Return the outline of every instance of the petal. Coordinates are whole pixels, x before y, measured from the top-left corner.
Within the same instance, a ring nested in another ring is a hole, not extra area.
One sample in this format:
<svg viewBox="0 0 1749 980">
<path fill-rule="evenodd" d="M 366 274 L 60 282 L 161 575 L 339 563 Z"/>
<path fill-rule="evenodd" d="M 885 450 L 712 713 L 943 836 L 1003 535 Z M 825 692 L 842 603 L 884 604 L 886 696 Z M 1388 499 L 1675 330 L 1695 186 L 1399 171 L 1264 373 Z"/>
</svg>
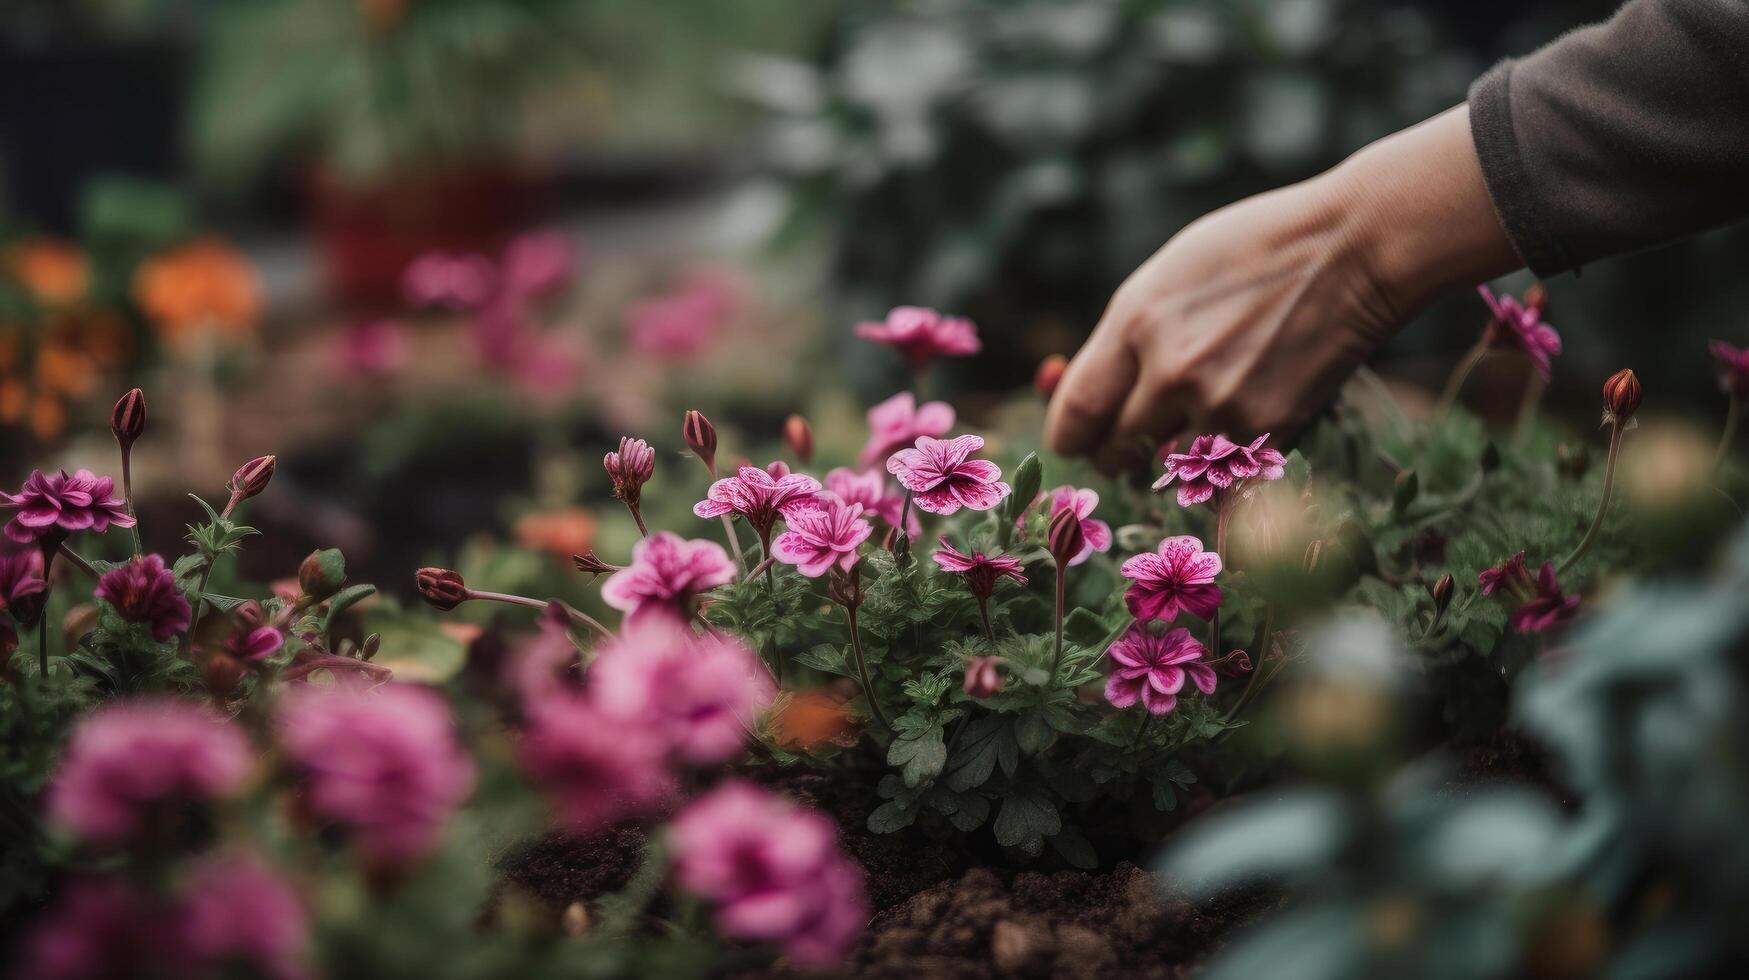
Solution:
<svg viewBox="0 0 1749 980">
<path fill-rule="evenodd" d="M 1105 690 L 1106 700 L 1116 708 L 1125 708 L 1135 705 L 1146 685 L 1125 681 L 1116 676 L 1109 678 Z"/>
<path fill-rule="evenodd" d="M 1222 594 L 1220 586 L 1210 585 L 1194 585 L 1182 588 L 1178 593 L 1178 599 L 1184 609 L 1199 618 L 1207 620 L 1211 618 L 1221 604 Z"/>
<path fill-rule="evenodd" d="M 979 459 L 966 459 L 954 468 L 954 475 L 986 483 L 994 482 L 1000 480 L 1002 473 L 1000 468 L 991 461 Z"/>
<path fill-rule="evenodd" d="M 1161 694 L 1176 694 L 1183 688 L 1186 678 L 1184 669 L 1173 666 L 1154 668 L 1148 675 L 1149 687 Z"/>
<path fill-rule="evenodd" d="M 1205 695 L 1211 695 L 1215 692 L 1217 683 L 1217 676 L 1212 668 L 1204 664 L 1187 664 L 1183 668 L 1197 688 Z"/>
<path fill-rule="evenodd" d="M 987 483 L 979 482 L 969 482 L 955 479 L 944 485 L 961 503 L 974 510 L 985 511 L 994 507 L 1010 494 L 1011 489 L 1008 484 L 1000 482 Z"/>
<path fill-rule="evenodd" d="M 961 507 L 960 501 L 950 489 L 945 487 L 939 487 L 931 490 L 917 492 L 912 499 L 916 507 L 927 512 L 945 516 L 956 513 Z"/>
</svg>

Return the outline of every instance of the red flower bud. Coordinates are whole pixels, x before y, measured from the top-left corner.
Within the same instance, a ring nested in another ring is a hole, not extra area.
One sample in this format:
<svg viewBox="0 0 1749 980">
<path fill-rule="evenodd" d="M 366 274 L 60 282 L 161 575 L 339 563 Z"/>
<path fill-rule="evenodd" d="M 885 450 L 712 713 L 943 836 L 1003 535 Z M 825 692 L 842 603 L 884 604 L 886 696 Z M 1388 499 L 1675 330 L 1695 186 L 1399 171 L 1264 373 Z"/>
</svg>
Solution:
<svg viewBox="0 0 1749 980">
<path fill-rule="evenodd" d="M 111 430 L 124 453 L 128 451 L 144 430 L 146 422 L 146 406 L 142 390 L 134 387 L 116 402 L 112 411 Z"/>
<path fill-rule="evenodd" d="M 1643 392 L 1641 384 L 1632 369 L 1623 369 L 1612 375 L 1603 385 L 1603 396 L 1607 420 L 1612 419 L 1619 424 L 1626 424 L 1633 416 L 1641 404 Z"/>
<path fill-rule="evenodd" d="M 1047 548 L 1060 568 L 1064 568 L 1081 550 L 1085 542 L 1080 520 L 1073 508 L 1065 508 L 1054 515 L 1050 522 L 1047 537 Z"/>
<path fill-rule="evenodd" d="M 810 426 L 804 417 L 798 414 L 792 414 L 786 420 L 783 430 L 784 441 L 791 452 L 799 462 L 805 465 L 811 461 L 814 449 L 814 441 Z"/>
<path fill-rule="evenodd" d="M 305 596 L 318 601 L 326 599 L 337 593 L 346 580 L 344 557 L 338 549 L 320 549 L 307 556 L 300 565 L 298 576 L 300 589 Z"/>
<path fill-rule="evenodd" d="M 222 708 L 236 692 L 247 672 L 242 662 L 227 653 L 220 652 L 208 655 L 201 667 L 202 679 L 215 704 Z"/>
<path fill-rule="evenodd" d="M 1060 382 L 1068 363 L 1067 358 L 1060 354 L 1052 354 L 1043 359 L 1037 367 L 1034 379 L 1034 389 L 1040 397 L 1049 400 Z"/>
<path fill-rule="evenodd" d="M 232 495 L 233 505 L 258 495 L 267 488 L 276 470 L 277 457 L 273 455 L 265 455 L 253 459 L 239 467 L 227 485 Z"/>
<path fill-rule="evenodd" d="M 572 559 L 577 570 L 595 576 L 606 574 L 620 570 L 620 566 L 613 565 L 600 559 L 592 549 L 582 554 L 573 555 Z"/>
<path fill-rule="evenodd" d="M 453 570 L 427 566 L 418 570 L 416 574 L 416 585 L 422 597 L 435 608 L 445 611 L 451 610 L 472 596 L 460 574 Z"/>
<path fill-rule="evenodd" d="M 1441 613 L 1449 606 L 1454 590 L 1454 580 L 1452 574 L 1446 573 L 1430 589 L 1435 606 L 1436 614 Z"/>
<path fill-rule="evenodd" d="M 1524 295 L 1524 305 L 1540 315 L 1546 311 L 1548 299 L 1546 287 L 1540 282 L 1535 282 L 1527 289 Z"/>
<path fill-rule="evenodd" d="M 683 425 L 683 436 L 686 443 L 693 453 L 714 473 L 718 439 L 714 426 L 704 414 L 696 410 L 690 410 L 685 413 Z"/>
<path fill-rule="evenodd" d="M 1003 687 L 1003 683 L 998 666 L 1002 661 L 1001 657 L 971 656 L 966 661 L 963 690 L 971 698 L 987 698 L 999 693 Z"/>
</svg>

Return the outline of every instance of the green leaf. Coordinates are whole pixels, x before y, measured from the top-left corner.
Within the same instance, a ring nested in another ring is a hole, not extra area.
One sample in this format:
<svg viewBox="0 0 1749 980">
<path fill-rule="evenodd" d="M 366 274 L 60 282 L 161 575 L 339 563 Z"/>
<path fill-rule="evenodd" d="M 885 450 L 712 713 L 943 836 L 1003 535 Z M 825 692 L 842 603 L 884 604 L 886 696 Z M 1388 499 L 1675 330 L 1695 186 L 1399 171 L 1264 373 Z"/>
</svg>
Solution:
<svg viewBox="0 0 1749 980">
<path fill-rule="evenodd" d="M 1004 846 L 1017 847 L 1034 856 L 1041 852 L 1045 838 L 1056 834 L 1062 830 L 1061 818 L 1054 804 L 1043 796 L 1032 792 L 1015 792 L 1004 799 L 993 826 L 997 841 Z"/>
<path fill-rule="evenodd" d="M 958 830 L 969 833 L 978 829 L 988 820 L 990 811 L 990 802 L 988 798 L 975 794 L 958 795 L 958 808 L 948 815 L 949 822 Z"/>
<path fill-rule="evenodd" d="M 200 594 L 200 598 L 217 610 L 226 613 L 230 612 L 248 600 L 244 598 L 225 596 L 208 592 Z"/>
<path fill-rule="evenodd" d="M 889 800 L 876 807 L 870 814 L 867 821 L 867 827 L 871 832 L 879 834 L 893 833 L 909 826 L 916 820 L 917 809 L 901 806 L 897 801 Z"/>
<path fill-rule="evenodd" d="M 1400 518 L 1405 514 L 1418 496 L 1420 489 L 1420 481 L 1418 473 L 1411 468 L 1400 473 L 1395 482 L 1392 503 L 1392 514 Z"/>
<path fill-rule="evenodd" d="M 1016 524 L 1038 493 L 1042 479 L 1042 466 L 1036 453 L 1029 453 L 1015 468 L 1011 483 L 1012 491 L 1001 510 L 997 531 L 999 544 L 1005 548 L 1011 541 Z"/>
<path fill-rule="evenodd" d="M 342 589 L 329 600 L 328 609 L 321 625 L 324 635 L 330 631 L 334 622 L 350 607 L 374 595 L 377 590 L 374 585 L 360 584 Z"/>
<path fill-rule="evenodd" d="M 1077 830 L 1072 827 L 1064 827 L 1061 831 L 1049 838 L 1052 847 L 1073 867 L 1084 869 L 1095 869 L 1098 865 L 1098 857 L 1091 843 Z"/>
<path fill-rule="evenodd" d="M 852 669 L 848 664 L 848 657 L 845 648 L 834 644 L 820 644 L 795 656 L 795 662 L 822 672 L 848 677 L 854 677 Z"/>
<path fill-rule="evenodd" d="M 1049 745 L 1053 737 L 1053 730 L 1041 710 L 1020 715 L 1014 723 L 1015 740 L 1021 753 L 1029 756 L 1038 754 Z"/>
<path fill-rule="evenodd" d="M 993 775 L 1003 743 L 1007 744 L 1010 751 L 1015 751 L 1012 730 L 1006 718 L 998 715 L 990 715 L 968 724 L 960 736 L 960 741 L 952 755 L 947 771 L 947 784 L 952 790 L 964 792 L 982 785 Z"/>
<path fill-rule="evenodd" d="M 889 764 L 901 767 L 901 775 L 908 787 L 915 787 L 938 776 L 946 762 L 947 752 L 940 727 L 932 727 L 919 735 L 895 739 L 889 746 L 887 760 Z"/>
</svg>

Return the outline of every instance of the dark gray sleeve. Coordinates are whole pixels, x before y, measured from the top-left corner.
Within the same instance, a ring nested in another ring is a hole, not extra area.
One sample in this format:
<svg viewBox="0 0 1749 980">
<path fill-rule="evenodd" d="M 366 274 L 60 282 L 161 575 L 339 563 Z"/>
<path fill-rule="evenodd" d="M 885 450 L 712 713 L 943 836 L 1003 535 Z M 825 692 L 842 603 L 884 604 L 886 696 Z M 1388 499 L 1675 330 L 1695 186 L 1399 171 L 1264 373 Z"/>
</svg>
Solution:
<svg viewBox="0 0 1749 980">
<path fill-rule="evenodd" d="M 1749 0 L 1633 0 L 1605 23 L 1573 31 L 1525 58 L 1500 63 L 1473 84 L 1469 96 L 1472 132 L 1489 193 L 1520 256 L 1540 277 L 1571 270 L 1588 261 L 1665 242 L 1749 216 Z"/>
</svg>

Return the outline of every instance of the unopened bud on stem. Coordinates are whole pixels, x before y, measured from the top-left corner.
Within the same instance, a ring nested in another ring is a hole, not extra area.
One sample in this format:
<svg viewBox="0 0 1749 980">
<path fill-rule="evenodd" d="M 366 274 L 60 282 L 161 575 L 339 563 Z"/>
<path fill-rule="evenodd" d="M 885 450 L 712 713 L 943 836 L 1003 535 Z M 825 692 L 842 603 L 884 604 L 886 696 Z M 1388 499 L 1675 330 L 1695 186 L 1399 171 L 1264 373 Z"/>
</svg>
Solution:
<svg viewBox="0 0 1749 980">
<path fill-rule="evenodd" d="M 116 402 L 112 412 L 111 426 L 112 432 L 123 452 L 127 452 L 144 431 L 146 420 L 146 406 L 142 390 L 135 387 L 125 394 Z"/>
<path fill-rule="evenodd" d="M 470 598 L 471 594 L 460 574 L 454 570 L 434 567 L 425 567 L 416 571 L 416 584 L 419 592 L 426 601 L 437 609 L 445 611 L 451 610 Z"/>
<path fill-rule="evenodd" d="M 709 470 L 714 474 L 718 439 L 715 427 L 702 412 L 695 410 L 688 410 L 685 415 L 683 425 L 683 436 L 686 443 L 693 453 L 701 459 Z"/>
</svg>

